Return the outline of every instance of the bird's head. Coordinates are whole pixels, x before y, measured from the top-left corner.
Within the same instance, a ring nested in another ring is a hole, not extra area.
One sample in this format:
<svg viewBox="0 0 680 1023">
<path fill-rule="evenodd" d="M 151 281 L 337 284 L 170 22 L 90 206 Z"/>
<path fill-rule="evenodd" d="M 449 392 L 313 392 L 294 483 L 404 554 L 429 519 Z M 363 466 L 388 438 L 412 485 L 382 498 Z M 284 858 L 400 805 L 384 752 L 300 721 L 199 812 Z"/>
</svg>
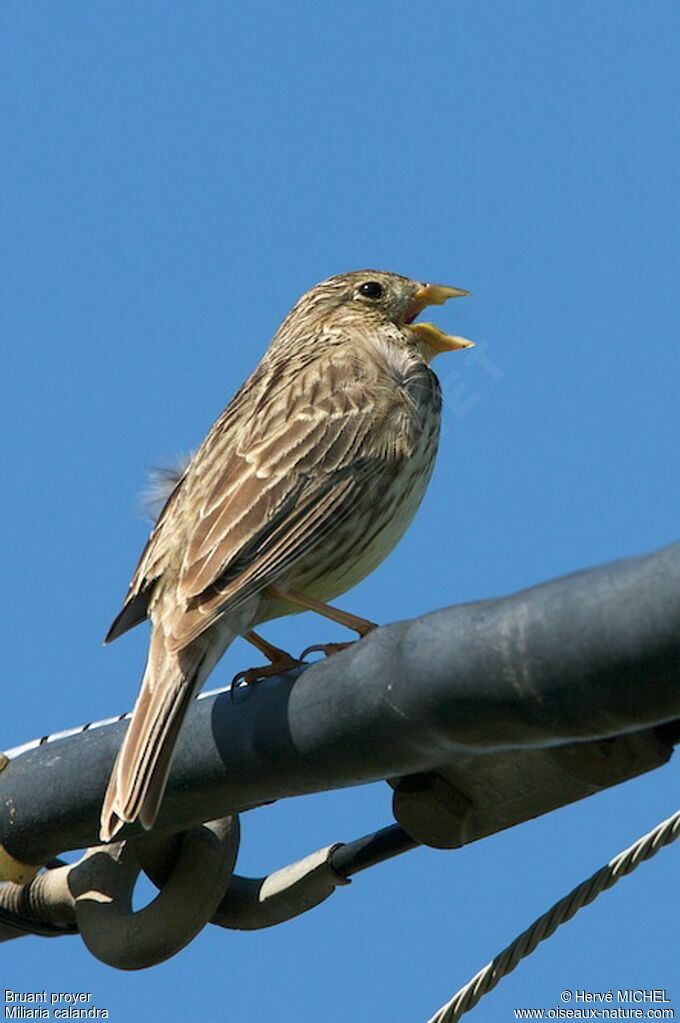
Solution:
<svg viewBox="0 0 680 1023">
<path fill-rule="evenodd" d="M 442 304 L 451 298 L 465 296 L 470 293 L 460 288 L 422 282 L 389 272 L 372 270 L 362 270 L 335 276 L 320 283 L 305 293 L 290 313 L 284 326 L 292 333 L 307 329 L 309 324 L 335 326 L 388 325 L 396 326 L 405 343 L 415 345 L 428 362 L 439 352 L 470 348 L 475 343 L 458 336 L 447 335 L 431 323 L 414 322 L 417 316 L 428 306 Z"/>
</svg>

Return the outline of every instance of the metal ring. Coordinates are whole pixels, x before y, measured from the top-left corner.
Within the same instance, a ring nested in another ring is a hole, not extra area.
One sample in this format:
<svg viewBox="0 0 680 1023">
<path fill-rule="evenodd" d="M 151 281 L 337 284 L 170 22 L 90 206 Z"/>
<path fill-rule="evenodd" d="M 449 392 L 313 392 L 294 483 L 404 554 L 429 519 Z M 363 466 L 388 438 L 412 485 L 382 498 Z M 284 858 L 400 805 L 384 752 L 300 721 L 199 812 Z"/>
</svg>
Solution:
<svg viewBox="0 0 680 1023">
<path fill-rule="evenodd" d="M 69 884 L 74 895 L 76 921 L 84 942 L 93 955 L 110 966 L 127 970 L 142 969 L 168 959 L 187 945 L 213 916 L 224 895 L 232 875 L 239 844 L 239 819 L 235 816 L 212 821 L 183 833 L 178 858 L 166 883 L 155 899 L 140 911 L 132 911 L 132 894 L 140 869 L 136 846 L 143 844 L 144 839 L 93 848 L 69 874 Z"/>
</svg>

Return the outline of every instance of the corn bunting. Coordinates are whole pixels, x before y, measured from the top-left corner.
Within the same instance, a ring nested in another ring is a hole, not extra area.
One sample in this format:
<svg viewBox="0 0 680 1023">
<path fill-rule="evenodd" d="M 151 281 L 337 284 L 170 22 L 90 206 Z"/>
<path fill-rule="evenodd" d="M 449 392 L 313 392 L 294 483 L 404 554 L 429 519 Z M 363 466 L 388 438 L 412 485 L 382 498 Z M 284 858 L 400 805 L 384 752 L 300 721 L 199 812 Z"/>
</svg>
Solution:
<svg viewBox="0 0 680 1023">
<path fill-rule="evenodd" d="M 101 839 L 108 842 L 125 823 L 137 820 L 150 829 L 158 813 L 180 727 L 193 697 L 234 638 L 243 635 L 273 662 L 269 668 L 243 673 L 248 680 L 283 670 L 298 662 L 252 631 L 257 624 L 308 608 L 364 634 L 373 624 L 325 604 L 360 581 L 382 561 L 403 535 L 423 496 L 433 468 L 440 427 L 441 393 L 430 363 L 436 353 L 470 347 L 473 342 L 447 335 L 431 324 L 413 322 L 425 307 L 468 292 L 379 271 L 360 271 L 332 277 L 306 292 L 287 316 L 257 368 L 221 414 L 170 493 L 143 552 L 122 609 L 107 633 L 108 643 L 149 616 L 152 626 L 148 659 L 138 699 L 106 793 L 101 816 Z"/>
</svg>

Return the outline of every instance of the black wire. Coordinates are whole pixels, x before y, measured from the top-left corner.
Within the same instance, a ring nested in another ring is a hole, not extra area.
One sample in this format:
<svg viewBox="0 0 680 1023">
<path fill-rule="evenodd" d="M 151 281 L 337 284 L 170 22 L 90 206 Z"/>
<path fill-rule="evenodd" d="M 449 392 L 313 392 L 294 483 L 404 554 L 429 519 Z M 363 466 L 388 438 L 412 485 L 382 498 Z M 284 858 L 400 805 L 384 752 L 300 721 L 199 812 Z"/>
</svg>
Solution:
<svg viewBox="0 0 680 1023">
<path fill-rule="evenodd" d="M 399 825 L 392 825 L 364 837 L 342 845 L 331 854 L 330 862 L 334 871 L 345 878 L 415 848 L 420 844 L 403 830 Z"/>
<path fill-rule="evenodd" d="M 331 857 L 331 866 L 336 873 L 346 878 L 414 848 L 420 845 L 398 825 L 392 825 L 338 847 Z M 0 924 L 13 929 L 23 934 L 29 934 L 45 937 L 54 937 L 79 933 L 76 924 L 62 926 L 30 918 L 0 906 Z M 46 866 L 48 870 L 68 865 L 65 860 L 55 857 Z"/>
<path fill-rule="evenodd" d="M 79 931 L 75 925 L 60 926 L 46 922 L 42 922 L 23 916 L 5 908 L 0 907 L 0 924 L 11 928 L 25 934 L 30 934 L 47 937 L 56 937 L 69 934 L 75 934 Z"/>
</svg>

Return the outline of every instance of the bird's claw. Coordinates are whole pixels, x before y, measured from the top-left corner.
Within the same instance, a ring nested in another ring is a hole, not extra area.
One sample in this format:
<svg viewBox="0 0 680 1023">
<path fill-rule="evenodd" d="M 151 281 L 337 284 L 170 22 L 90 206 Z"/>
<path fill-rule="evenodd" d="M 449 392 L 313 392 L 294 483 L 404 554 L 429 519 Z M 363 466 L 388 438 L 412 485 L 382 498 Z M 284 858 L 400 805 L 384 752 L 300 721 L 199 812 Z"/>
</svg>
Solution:
<svg viewBox="0 0 680 1023">
<path fill-rule="evenodd" d="M 247 686 L 253 686 L 260 682 L 272 677 L 283 674 L 291 670 L 302 666 L 302 659 L 289 658 L 266 665 L 243 670 L 236 673 L 231 681 L 229 689 L 232 699 L 235 691 L 243 682 Z"/>
<path fill-rule="evenodd" d="M 307 655 L 312 653 L 319 652 L 323 653 L 327 658 L 353 645 L 357 641 L 349 641 L 343 642 L 311 645 L 304 649 L 300 655 L 300 660 L 304 661 Z"/>
</svg>

